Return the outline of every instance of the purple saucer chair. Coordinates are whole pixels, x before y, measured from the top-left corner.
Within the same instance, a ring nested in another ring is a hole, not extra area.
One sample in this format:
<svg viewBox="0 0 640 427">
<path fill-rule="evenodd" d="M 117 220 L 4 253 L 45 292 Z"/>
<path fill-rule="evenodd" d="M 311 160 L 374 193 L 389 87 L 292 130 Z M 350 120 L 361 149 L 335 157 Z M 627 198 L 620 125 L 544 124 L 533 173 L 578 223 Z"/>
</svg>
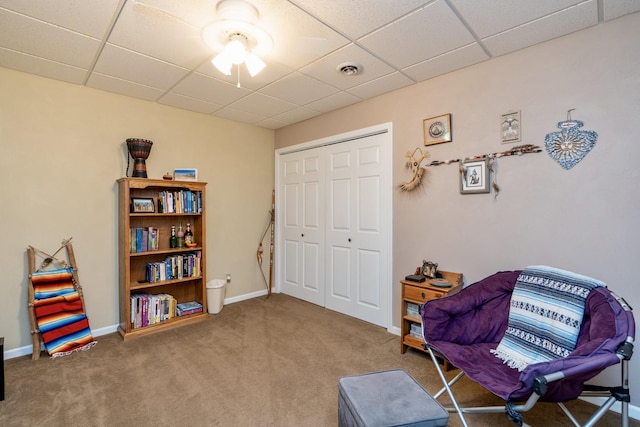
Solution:
<svg viewBox="0 0 640 427">
<path fill-rule="evenodd" d="M 581 397 L 605 397 L 606 400 L 583 426 L 593 426 L 617 400 L 621 403 L 622 427 L 629 426 L 628 408 L 630 397 L 628 385 L 628 362 L 632 354 L 635 334 L 635 323 L 629 306 L 604 286 L 593 288 L 585 298 L 582 322 L 577 324 L 575 348 L 565 357 L 528 365 L 520 371 L 509 366 L 494 354 L 509 325 L 512 295 L 522 271 L 503 271 L 495 274 L 465 288 L 456 294 L 428 301 L 421 308 L 425 349 L 429 351 L 444 386 L 434 397 L 438 400 L 446 391 L 453 406 L 446 409 L 452 413 L 457 413 L 463 425 L 468 426 L 464 414 L 477 413 L 505 413 L 516 425 L 525 425 L 523 415 L 539 401 L 556 402 L 576 427 L 580 425 L 563 403 Z M 451 387 L 465 375 L 505 401 L 506 405 L 491 407 L 460 407 Z M 584 383 L 606 368 L 621 363 L 621 381 L 619 386 L 611 387 L 589 386 Z M 447 381 L 437 358 L 445 358 L 453 365 L 461 370 L 452 380 Z"/>
</svg>

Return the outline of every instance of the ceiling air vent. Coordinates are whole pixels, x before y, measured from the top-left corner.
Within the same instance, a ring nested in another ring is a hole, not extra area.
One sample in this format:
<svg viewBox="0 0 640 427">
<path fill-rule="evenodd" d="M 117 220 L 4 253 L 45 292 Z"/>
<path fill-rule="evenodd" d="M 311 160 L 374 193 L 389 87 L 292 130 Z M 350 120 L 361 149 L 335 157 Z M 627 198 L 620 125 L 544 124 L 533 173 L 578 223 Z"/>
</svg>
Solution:
<svg viewBox="0 0 640 427">
<path fill-rule="evenodd" d="M 350 62 L 346 62 L 348 63 L 343 63 L 338 66 L 337 69 L 340 73 L 346 76 L 354 76 L 360 73 L 361 71 L 361 66 L 358 64 Z"/>
</svg>

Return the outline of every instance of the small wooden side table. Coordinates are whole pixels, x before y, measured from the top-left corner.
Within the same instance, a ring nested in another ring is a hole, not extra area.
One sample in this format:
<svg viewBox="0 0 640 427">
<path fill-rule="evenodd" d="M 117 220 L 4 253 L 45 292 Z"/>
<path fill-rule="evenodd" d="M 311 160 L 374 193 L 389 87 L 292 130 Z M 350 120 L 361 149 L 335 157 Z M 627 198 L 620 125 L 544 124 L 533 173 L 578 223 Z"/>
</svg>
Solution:
<svg viewBox="0 0 640 427">
<path fill-rule="evenodd" d="M 429 300 L 441 297 L 458 292 L 463 287 L 463 274 L 444 271 L 438 271 L 447 281 L 451 282 L 452 286 L 448 288 L 434 286 L 430 284 L 428 279 L 424 282 L 414 282 L 405 280 L 401 280 L 402 289 L 401 312 L 401 353 L 404 354 L 408 347 L 414 348 L 421 351 L 426 352 L 423 347 L 424 341 L 421 336 L 421 318 L 415 311 L 410 309 L 410 307 L 415 308 Z M 445 370 L 449 370 L 449 363 L 446 359 L 444 364 Z M 412 327 L 420 331 L 419 337 L 415 332 L 412 334 Z"/>
</svg>

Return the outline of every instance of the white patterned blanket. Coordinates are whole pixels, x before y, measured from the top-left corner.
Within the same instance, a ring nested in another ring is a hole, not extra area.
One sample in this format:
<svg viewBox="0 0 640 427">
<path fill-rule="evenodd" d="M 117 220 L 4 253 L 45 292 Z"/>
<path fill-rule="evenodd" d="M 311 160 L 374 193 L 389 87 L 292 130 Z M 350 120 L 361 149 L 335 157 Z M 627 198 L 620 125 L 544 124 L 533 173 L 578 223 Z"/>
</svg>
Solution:
<svg viewBox="0 0 640 427">
<path fill-rule="evenodd" d="M 496 349 L 490 351 L 510 367 L 522 371 L 527 365 L 566 357 L 575 348 L 583 317 L 585 301 L 590 291 L 595 287 L 606 286 L 603 282 L 581 275 L 547 266 L 531 266 L 523 270 L 516 282 L 511 299 L 507 330 Z"/>
</svg>

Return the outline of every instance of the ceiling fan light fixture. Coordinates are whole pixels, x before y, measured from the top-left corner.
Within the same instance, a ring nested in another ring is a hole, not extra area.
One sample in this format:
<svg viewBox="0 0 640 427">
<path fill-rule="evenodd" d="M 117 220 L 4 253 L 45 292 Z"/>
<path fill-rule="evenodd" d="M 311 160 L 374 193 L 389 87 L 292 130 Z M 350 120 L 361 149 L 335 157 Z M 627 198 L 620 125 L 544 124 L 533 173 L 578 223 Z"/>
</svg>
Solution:
<svg viewBox="0 0 640 427">
<path fill-rule="evenodd" d="M 256 25 L 258 18 L 258 12 L 253 5 L 243 0 L 223 0 L 218 3 L 217 10 L 219 19 L 206 26 L 203 31 L 202 36 L 205 43 L 213 50 L 220 53 L 213 58 L 212 64 L 225 75 L 230 75 L 232 66 L 245 63 L 252 77 L 259 73 L 266 65 L 259 57 L 269 53 L 273 47 L 273 41 L 270 35 Z"/>
<path fill-rule="evenodd" d="M 231 60 L 226 56 L 224 51 L 214 57 L 211 62 L 217 69 L 225 75 L 231 75 L 231 69 L 233 64 Z"/>
<path fill-rule="evenodd" d="M 248 70 L 251 77 L 254 77 L 264 69 L 266 65 L 258 56 L 250 52 L 246 55 L 245 64 Z"/>
</svg>

